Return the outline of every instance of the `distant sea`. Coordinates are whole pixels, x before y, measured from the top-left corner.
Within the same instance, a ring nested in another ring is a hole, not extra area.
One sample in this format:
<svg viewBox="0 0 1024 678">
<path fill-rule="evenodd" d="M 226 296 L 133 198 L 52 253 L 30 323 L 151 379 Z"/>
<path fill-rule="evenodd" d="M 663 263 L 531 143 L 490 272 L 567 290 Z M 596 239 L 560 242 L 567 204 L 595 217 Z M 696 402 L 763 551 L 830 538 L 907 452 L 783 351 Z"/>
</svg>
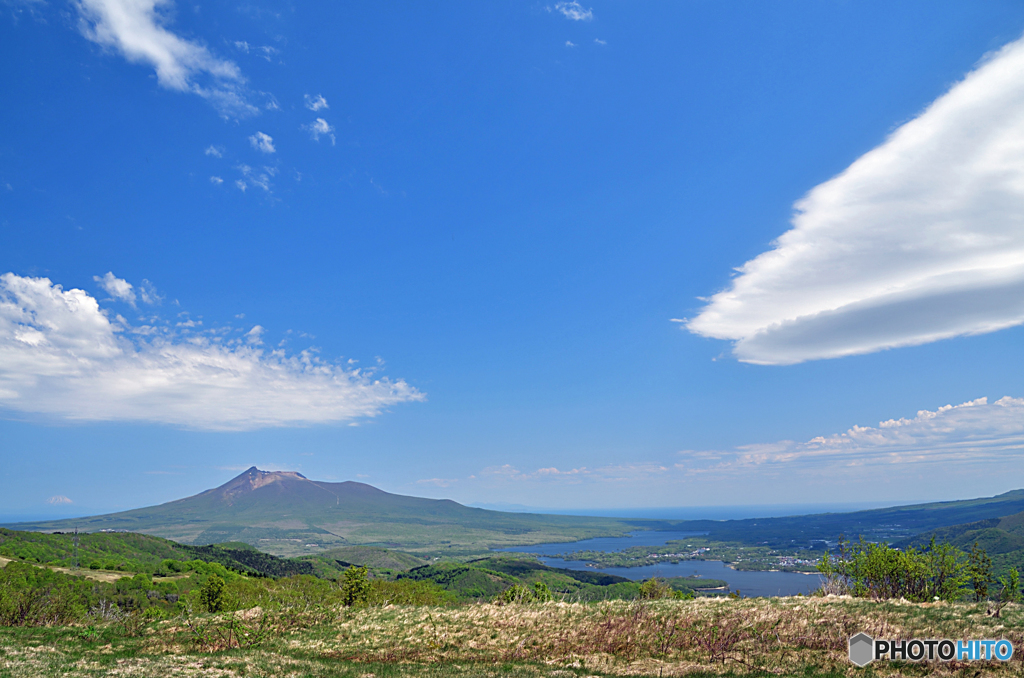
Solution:
<svg viewBox="0 0 1024 678">
<path fill-rule="evenodd" d="M 920 502 L 878 502 L 811 504 L 737 505 L 725 506 L 638 508 L 572 509 L 557 509 L 534 507 L 517 504 L 483 503 L 472 503 L 467 506 L 498 511 L 581 516 L 663 520 L 726 520 L 779 517 L 829 513 L 842 513 L 904 505 Z"/>
</svg>

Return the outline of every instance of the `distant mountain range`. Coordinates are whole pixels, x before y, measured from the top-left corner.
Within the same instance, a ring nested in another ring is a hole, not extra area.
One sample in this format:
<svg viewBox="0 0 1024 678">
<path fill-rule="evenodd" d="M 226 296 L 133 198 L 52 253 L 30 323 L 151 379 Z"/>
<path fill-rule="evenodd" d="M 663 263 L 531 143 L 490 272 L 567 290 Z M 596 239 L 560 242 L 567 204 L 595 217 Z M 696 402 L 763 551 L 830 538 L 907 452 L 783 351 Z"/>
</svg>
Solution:
<svg viewBox="0 0 1024 678">
<path fill-rule="evenodd" d="M 377 545 L 430 554 L 478 553 L 494 547 L 576 540 L 599 536 L 622 535 L 637 527 L 620 519 L 507 513 L 467 507 L 450 500 L 436 500 L 392 494 L 360 482 L 331 483 L 311 480 L 296 472 L 268 472 L 252 467 L 221 486 L 189 497 L 156 506 L 85 518 L 18 523 L 8 527 L 45 532 L 78 530 L 92 532 L 103 530 L 129 531 L 155 535 L 187 544 L 211 544 L 233 541 L 246 542 L 273 554 L 295 556 L 347 545 Z"/>
<path fill-rule="evenodd" d="M 383 546 L 427 556 L 473 554 L 500 547 L 571 541 L 602 536 L 619 536 L 638 529 L 707 532 L 712 539 L 786 548 L 836 540 L 840 534 L 855 539 L 862 535 L 869 540 L 910 544 L 933 533 L 959 543 L 979 539 L 990 545 L 994 554 L 1024 551 L 1024 490 L 1016 490 L 993 497 L 840 513 L 737 520 L 656 520 L 514 513 L 467 507 L 450 500 L 436 500 L 392 494 L 360 482 L 331 483 L 311 480 L 296 472 L 268 472 L 252 467 L 223 485 L 194 496 L 151 507 L 85 518 L 17 523 L 7 527 L 37 531 L 128 531 L 154 535 L 193 545 L 243 541 L 271 554 L 290 556 L 320 553 L 327 549 L 360 545 Z"/>
</svg>

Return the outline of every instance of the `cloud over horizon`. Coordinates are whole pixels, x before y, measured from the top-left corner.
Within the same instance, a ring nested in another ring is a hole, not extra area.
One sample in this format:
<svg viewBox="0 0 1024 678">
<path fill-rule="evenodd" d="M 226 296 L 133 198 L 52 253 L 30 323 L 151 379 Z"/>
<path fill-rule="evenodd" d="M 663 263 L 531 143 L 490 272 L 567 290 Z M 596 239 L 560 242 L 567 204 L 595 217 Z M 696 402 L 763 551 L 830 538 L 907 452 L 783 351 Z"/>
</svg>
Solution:
<svg viewBox="0 0 1024 678">
<path fill-rule="evenodd" d="M 788 440 L 739 446 L 721 450 L 684 450 L 665 460 L 631 460 L 594 466 L 561 469 L 551 466 L 524 472 L 510 463 L 485 468 L 460 483 L 460 492 L 478 498 L 485 487 L 491 500 L 543 502 L 537 505 L 553 506 L 551 493 L 557 488 L 558 500 L 571 507 L 573 501 L 591 501 L 596 491 L 613 494 L 621 506 L 650 507 L 758 503 L 778 503 L 779 493 L 797 493 L 806 502 L 830 501 L 836 486 L 860 488 L 862 500 L 929 500 L 929 493 L 947 491 L 941 484 L 954 488 L 966 477 L 991 477 L 994 469 L 1003 471 L 989 484 L 999 488 L 1021 482 L 1024 474 L 1010 471 L 1024 450 L 1024 399 L 1005 396 L 989 404 L 987 397 L 917 412 L 914 417 L 886 420 L 873 427 L 855 425 L 843 433 L 819 436 L 804 442 Z M 896 495 L 885 496 L 886 487 L 912 477 L 918 484 L 916 497 L 901 487 Z M 454 480 L 442 487 L 455 487 Z"/>
<path fill-rule="evenodd" d="M 281 350 L 263 350 L 256 326 L 245 335 L 233 337 L 225 331 L 194 332 L 188 328 L 199 323 L 182 322 L 174 329 L 154 323 L 135 327 L 122 317 L 102 310 L 96 299 L 81 289 L 66 290 L 45 278 L 29 278 L 7 273 L 0 275 L 0 407 L 25 413 L 46 415 L 69 421 L 116 421 L 157 423 L 201 430 L 238 430 L 344 422 L 378 415 L 393 404 L 424 400 L 424 395 L 403 381 L 377 377 L 372 370 L 345 368 L 320 359 L 311 350 L 290 355 Z"/>
<path fill-rule="evenodd" d="M 789 364 L 923 344 L 953 337 L 986 333 L 1024 323 L 1024 39 L 1000 48 L 917 117 L 896 129 L 882 144 L 860 157 L 841 174 L 815 187 L 796 204 L 791 229 L 778 238 L 773 248 L 741 266 L 729 288 L 714 295 L 696 317 L 686 321 L 685 328 L 698 335 L 733 341 L 733 353 L 740 361 L 764 364 Z"/>
</svg>

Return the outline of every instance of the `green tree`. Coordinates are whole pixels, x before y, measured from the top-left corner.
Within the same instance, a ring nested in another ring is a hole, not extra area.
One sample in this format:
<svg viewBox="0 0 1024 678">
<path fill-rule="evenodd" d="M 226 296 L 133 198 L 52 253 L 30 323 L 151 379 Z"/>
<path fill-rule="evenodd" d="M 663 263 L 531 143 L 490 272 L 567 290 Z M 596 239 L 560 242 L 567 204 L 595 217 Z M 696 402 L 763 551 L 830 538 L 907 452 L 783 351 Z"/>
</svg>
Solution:
<svg viewBox="0 0 1024 678">
<path fill-rule="evenodd" d="M 534 589 L 533 594 L 535 602 L 550 602 L 553 598 L 552 594 L 546 583 L 538 581 L 534 585 Z"/>
<path fill-rule="evenodd" d="M 210 574 L 201 588 L 199 594 L 199 599 L 204 608 L 209 612 L 214 613 L 222 611 L 224 606 L 224 595 L 225 583 L 223 579 L 216 574 Z"/>
<path fill-rule="evenodd" d="M 957 600 L 963 597 L 970 575 L 968 563 L 966 562 L 964 553 L 949 543 L 936 544 L 933 536 L 926 555 L 926 562 L 928 581 L 927 595 L 947 601 Z"/>
<path fill-rule="evenodd" d="M 343 603 L 347 606 L 363 605 L 367 604 L 371 588 L 366 567 L 361 567 L 351 566 L 344 572 L 341 587 Z"/>
<path fill-rule="evenodd" d="M 976 541 L 969 554 L 968 561 L 968 571 L 975 602 L 979 602 L 988 598 L 988 591 L 989 585 L 992 581 L 992 562 L 986 551 Z"/>
</svg>

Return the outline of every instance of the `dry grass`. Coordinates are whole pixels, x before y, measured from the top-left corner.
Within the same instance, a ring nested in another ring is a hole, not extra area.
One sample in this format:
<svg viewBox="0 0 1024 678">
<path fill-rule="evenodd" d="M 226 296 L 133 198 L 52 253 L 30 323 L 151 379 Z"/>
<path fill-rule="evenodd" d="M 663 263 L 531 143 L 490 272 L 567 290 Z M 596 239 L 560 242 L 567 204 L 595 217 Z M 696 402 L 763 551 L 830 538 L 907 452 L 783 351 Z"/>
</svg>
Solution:
<svg viewBox="0 0 1024 678">
<path fill-rule="evenodd" d="M 674 676 L 700 674 L 813 675 L 862 675 L 847 659 L 847 639 L 859 631 L 886 638 L 1008 638 L 1018 651 L 1012 662 L 876 663 L 869 668 L 874 676 L 905 675 L 1024 675 L 1024 611 L 1018 606 L 1008 609 L 1001 620 L 986 616 L 984 605 L 937 603 L 877 602 L 839 598 L 797 598 L 774 599 L 612 602 L 592 604 L 474 605 L 452 608 L 396 607 L 265 613 L 261 610 L 161 623 L 140 638 L 74 649 L 63 643 L 11 643 L 12 638 L 0 635 L 0 676 L 61 675 L 205 676 L 304 675 L 448 676 L 493 675 L 553 676 L 616 675 Z"/>
</svg>

